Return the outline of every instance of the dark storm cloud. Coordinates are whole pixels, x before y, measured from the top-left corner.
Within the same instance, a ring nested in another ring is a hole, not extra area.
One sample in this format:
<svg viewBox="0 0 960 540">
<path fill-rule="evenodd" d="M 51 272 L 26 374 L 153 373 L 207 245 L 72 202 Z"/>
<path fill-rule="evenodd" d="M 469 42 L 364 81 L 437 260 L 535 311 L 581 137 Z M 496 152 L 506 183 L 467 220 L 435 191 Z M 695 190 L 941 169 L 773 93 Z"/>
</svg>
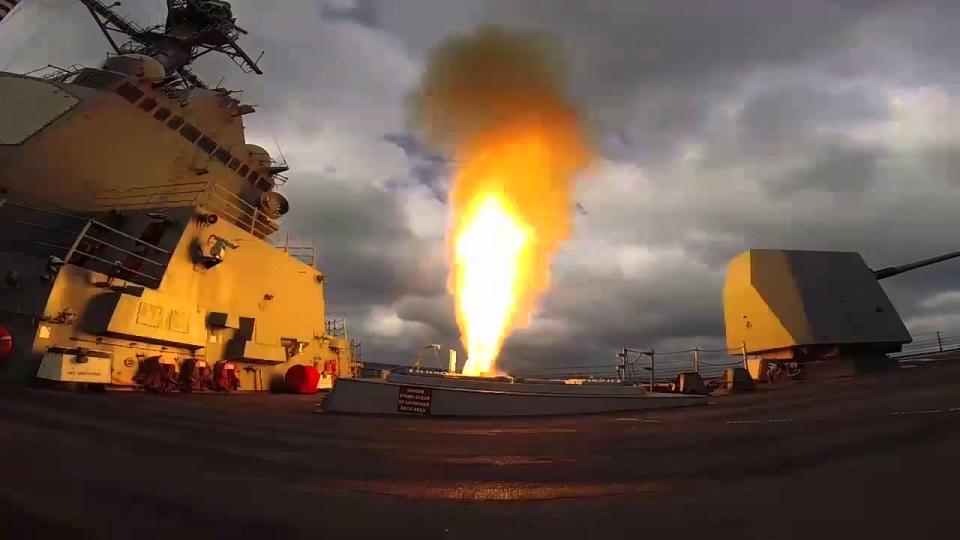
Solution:
<svg viewBox="0 0 960 540">
<path fill-rule="evenodd" d="M 927 172 L 934 178 L 941 179 L 956 188 L 960 188 L 960 141 L 956 144 L 936 146 L 923 151 L 919 157 L 926 165 Z"/>
<path fill-rule="evenodd" d="M 428 158 L 442 161 L 441 157 L 428 151 L 424 146 L 414 135 L 407 133 L 390 133 L 383 135 L 383 139 L 395 145 L 403 150 L 408 157 L 423 158 Z"/>
<path fill-rule="evenodd" d="M 851 148 L 833 147 L 828 149 L 813 163 L 788 174 L 785 178 L 766 182 L 765 186 L 773 196 L 781 196 L 806 189 L 821 190 L 832 194 L 853 193 L 863 193 L 869 188 L 877 173 L 877 153 L 862 148 Z"/>
<path fill-rule="evenodd" d="M 773 88 L 754 97 L 745 105 L 740 115 L 740 120 L 746 135 L 751 143 L 761 143 L 772 137 L 779 138 L 799 126 L 807 126 L 815 124 L 841 125 L 846 122 L 884 118 L 887 113 L 887 107 L 881 96 L 853 90 L 841 91 L 819 88 L 808 85 L 785 85 Z"/>
<path fill-rule="evenodd" d="M 295 204 L 285 222 L 285 226 L 310 238 L 318 247 L 318 265 L 328 276 L 327 295 L 331 303 L 353 312 L 362 311 L 372 305 L 390 305 L 408 295 L 430 295 L 443 291 L 445 275 L 430 258 L 431 246 L 415 237 L 409 229 L 399 200 L 390 192 L 374 187 L 343 181 L 333 182 L 302 176 L 283 191 Z M 315 189 L 318 184 L 324 185 L 324 190 Z"/>
<path fill-rule="evenodd" d="M 385 27 L 399 33 L 413 48 L 428 48 L 451 27 L 460 27 L 465 16 L 512 26 L 540 28 L 556 35 L 566 50 L 573 72 L 572 81 L 601 135 L 614 131 L 627 132 L 634 143 L 632 154 L 637 160 L 648 161 L 669 156 L 677 142 L 699 130 L 712 107 L 712 100 L 730 90 L 743 74 L 762 68 L 796 65 L 843 46 L 855 24 L 893 2 L 829 2 L 825 1 L 657 2 L 610 1 L 564 3 L 562 8 L 548 0 L 516 2 L 479 2 L 474 10 L 467 12 L 446 2 L 380 2 Z M 427 10 L 432 17 L 418 17 Z"/>
<path fill-rule="evenodd" d="M 737 120 L 741 144 L 755 152 L 760 152 L 764 157 L 773 158 L 789 156 L 808 140 L 813 129 L 843 126 L 848 123 L 884 119 L 888 114 L 887 106 L 879 95 L 856 90 L 843 92 L 826 90 L 809 85 L 785 85 L 763 92 L 749 100 L 742 109 Z"/>
<path fill-rule="evenodd" d="M 717 346 L 722 331 L 721 274 L 707 271 L 682 259 L 670 259 L 657 266 L 647 275 L 630 277 L 609 268 L 584 269 L 563 281 L 563 288 L 551 291 L 545 301 L 544 309 L 554 321 L 560 323 L 562 331 L 546 336 L 528 335 L 521 330 L 508 340 L 504 354 L 506 367 L 520 371 L 528 371 L 547 366 L 575 365 L 613 359 L 614 352 L 621 347 L 662 348 L 666 337 L 679 338 L 688 347 L 698 346 L 705 347 Z"/>
<path fill-rule="evenodd" d="M 437 199 L 442 202 L 446 201 L 449 188 L 449 165 L 448 160 L 430 151 L 421 143 L 417 137 L 409 133 L 390 133 L 382 136 L 384 140 L 401 148 L 411 161 L 410 174 L 413 179 L 430 190 Z"/>
<path fill-rule="evenodd" d="M 454 341 L 458 333 L 455 321 L 453 298 L 446 294 L 440 294 L 432 297 L 420 296 L 409 296 L 400 301 L 395 307 L 397 315 L 404 320 L 422 323 L 428 325 L 436 331 L 436 335 L 445 339 Z"/>
</svg>

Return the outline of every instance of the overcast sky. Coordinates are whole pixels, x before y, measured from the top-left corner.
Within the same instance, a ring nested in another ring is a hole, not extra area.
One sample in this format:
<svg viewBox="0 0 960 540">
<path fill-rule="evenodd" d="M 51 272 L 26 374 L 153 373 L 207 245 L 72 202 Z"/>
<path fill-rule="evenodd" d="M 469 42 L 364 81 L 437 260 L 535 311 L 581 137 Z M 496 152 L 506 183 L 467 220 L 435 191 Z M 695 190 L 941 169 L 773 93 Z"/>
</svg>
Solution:
<svg viewBox="0 0 960 540">
<path fill-rule="evenodd" d="M 508 339 L 503 364 L 509 371 L 610 361 L 620 346 L 675 348 L 720 345 L 723 334 L 721 292 L 727 260 L 748 247 L 859 251 L 874 269 L 960 248 L 960 2 L 835 0 L 662 1 L 307 0 L 233 1 L 239 24 L 251 32 L 241 43 L 255 55 L 264 49 L 263 76 L 245 75 L 223 61 L 207 61 L 196 70 L 208 81 L 239 89 L 260 111 L 247 117 L 248 140 L 273 149 L 277 140 L 292 168 L 283 191 L 293 202 L 284 226 L 320 249 L 319 266 L 328 276 L 328 313 L 348 316 L 350 333 L 363 341 L 364 357 L 370 361 L 407 362 L 423 344 L 435 342 L 461 349 L 448 293 L 443 239 L 447 219 L 445 199 L 450 173 L 443 159 L 426 151 L 410 133 L 402 103 L 421 75 L 428 50 L 444 38 L 489 23 L 548 32 L 560 42 L 569 68 L 569 85 L 584 107 L 600 156 L 579 180 L 576 234 L 555 259 L 553 284 L 531 326 Z M 83 7 L 73 0 L 29 0 L 20 13 L 0 26 L 0 69 L 20 72 L 48 64 L 99 64 L 108 46 Z M 884 281 L 885 289 L 915 335 L 940 330 L 960 334 L 960 262 L 951 262 Z M 162 1 L 125 0 L 119 10 L 145 25 L 162 21 Z"/>
</svg>

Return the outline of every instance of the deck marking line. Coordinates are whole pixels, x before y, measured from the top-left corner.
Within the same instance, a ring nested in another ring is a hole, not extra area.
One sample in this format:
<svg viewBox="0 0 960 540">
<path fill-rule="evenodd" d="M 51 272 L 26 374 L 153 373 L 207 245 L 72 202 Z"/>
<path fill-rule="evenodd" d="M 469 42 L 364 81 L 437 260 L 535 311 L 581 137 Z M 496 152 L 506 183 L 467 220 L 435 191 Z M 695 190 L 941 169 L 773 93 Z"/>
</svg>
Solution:
<svg viewBox="0 0 960 540">
<path fill-rule="evenodd" d="M 661 423 L 661 420 L 655 419 L 634 418 L 624 417 L 615 419 L 618 421 L 629 421 L 645 423 Z"/>
<path fill-rule="evenodd" d="M 793 421 L 793 419 L 768 419 L 766 420 L 728 420 L 724 422 L 727 424 L 750 424 L 773 423 L 788 423 Z"/>
<path fill-rule="evenodd" d="M 902 411 L 891 412 L 890 415 L 904 415 L 927 414 L 932 414 L 946 412 L 942 409 L 931 409 L 929 410 Z"/>
</svg>

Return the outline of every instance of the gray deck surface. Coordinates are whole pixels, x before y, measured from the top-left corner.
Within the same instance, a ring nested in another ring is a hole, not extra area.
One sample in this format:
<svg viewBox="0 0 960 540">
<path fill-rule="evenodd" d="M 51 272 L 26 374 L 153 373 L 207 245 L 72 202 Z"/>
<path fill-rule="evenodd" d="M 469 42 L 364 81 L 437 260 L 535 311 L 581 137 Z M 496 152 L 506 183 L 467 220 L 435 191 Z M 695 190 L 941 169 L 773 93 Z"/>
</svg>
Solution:
<svg viewBox="0 0 960 540">
<path fill-rule="evenodd" d="M 702 408 L 578 417 L 453 420 L 345 416 L 313 413 L 316 396 L 188 395 L 164 397 L 135 393 L 79 394 L 0 386 L 0 537 L 229 538 L 526 538 L 959 538 L 960 529 L 960 363 L 946 363 L 862 378 L 803 384 L 745 395 L 716 398 Z"/>
</svg>

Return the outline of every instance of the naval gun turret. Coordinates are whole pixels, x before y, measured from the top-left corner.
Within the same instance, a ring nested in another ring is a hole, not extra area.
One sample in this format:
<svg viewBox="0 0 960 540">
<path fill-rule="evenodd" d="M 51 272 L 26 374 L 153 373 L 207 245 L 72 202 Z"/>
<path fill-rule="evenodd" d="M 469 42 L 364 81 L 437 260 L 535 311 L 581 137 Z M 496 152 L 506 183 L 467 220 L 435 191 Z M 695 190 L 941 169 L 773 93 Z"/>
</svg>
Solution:
<svg viewBox="0 0 960 540">
<path fill-rule="evenodd" d="M 911 337 L 902 320 L 880 285 L 879 280 L 960 256 L 958 251 L 895 267 L 871 270 L 858 253 L 759 249 L 743 252 L 729 263 L 723 295 L 727 345 L 736 354 L 746 355 L 754 378 L 761 378 L 764 362 L 820 363 L 824 361 L 843 362 L 859 370 L 887 365 L 886 354 L 900 351 L 903 344 L 910 342 Z"/>
<path fill-rule="evenodd" d="M 353 374 L 358 346 L 325 321 L 324 276 L 316 267 L 313 247 L 273 243 L 290 203 L 276 191 L 288 166 L 274 161 L 266 150 L 245 140 L 243 117 L 255 111 L 226 89 L 210 88 L 188 69 L 193 59 L 208 52 L 227 55 L 247 70 L 261 71 L 235 40 L 244 32 L 236 26 L 229 3 L 216 0 L 169 0 L 167 24 L 142 29 L 97 0 L 82 0 L 115 48 L 103 65 L 27 75 L 0 72 L 0 271 L 0 324 L 13 341 L 0 352 L 0 374 L 6 378 L 120 386 L 140 386 L 160 392 L 173 389 L 262 390 L 281 386 L 288 368 L 302 364 L 322 371 L 321 384 Z M 130 40 L 120 45 L 113 38 L 125 34 Z"/>
</svg>

